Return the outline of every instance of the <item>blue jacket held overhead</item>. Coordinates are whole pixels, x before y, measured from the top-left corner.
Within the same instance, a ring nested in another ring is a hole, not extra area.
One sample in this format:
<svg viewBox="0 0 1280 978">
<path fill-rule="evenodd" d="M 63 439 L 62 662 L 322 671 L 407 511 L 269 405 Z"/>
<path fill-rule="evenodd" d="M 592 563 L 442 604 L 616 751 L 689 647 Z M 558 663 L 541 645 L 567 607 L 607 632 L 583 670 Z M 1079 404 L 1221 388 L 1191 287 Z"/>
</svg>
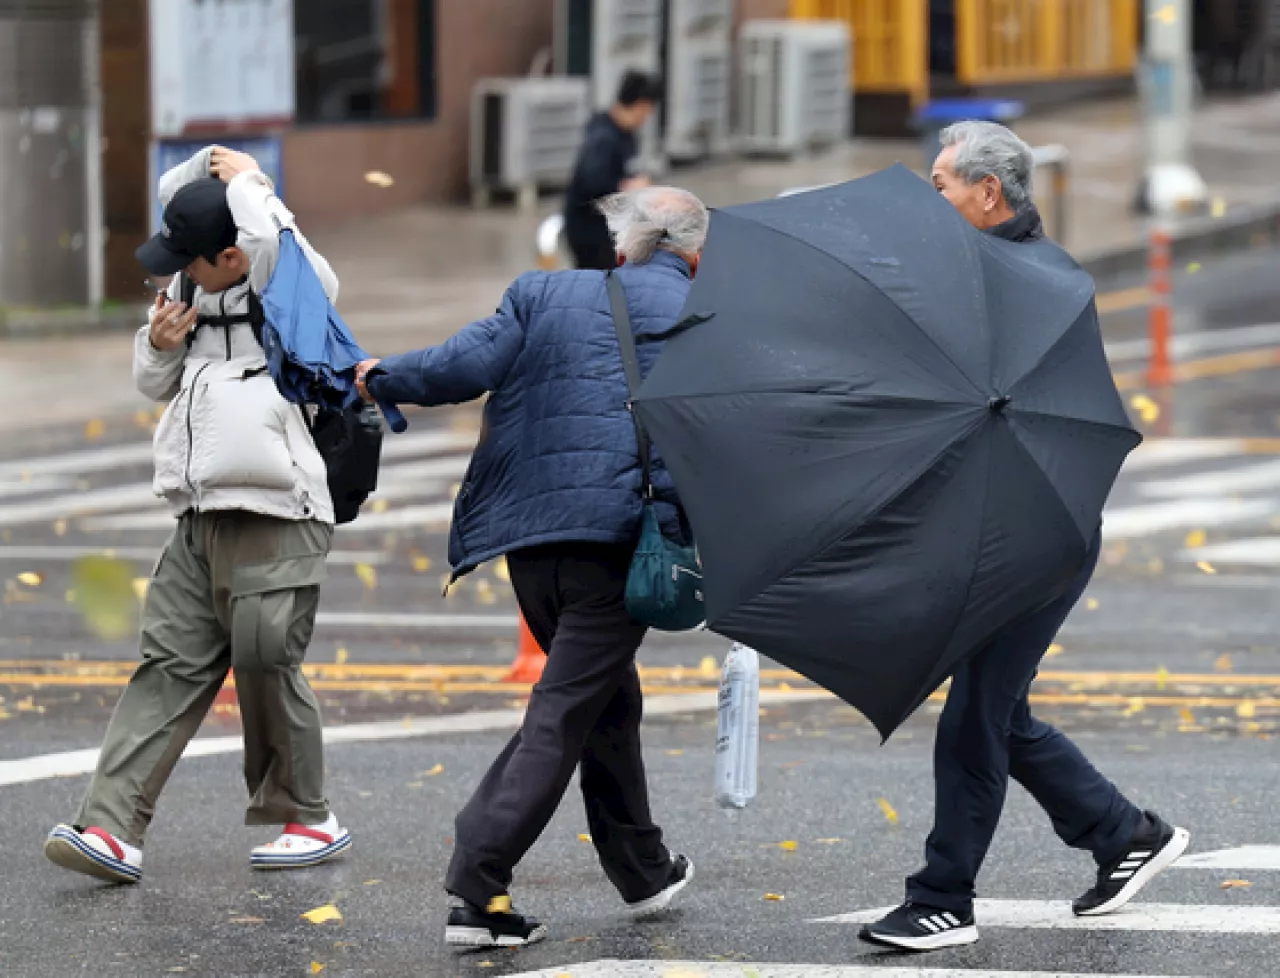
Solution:
<svg viewBox="0 0 1280 978">
<path fill-rule="evenodd" d="M 469 325 L 444 344 L 384 360 L 370 376 L 370 392 L 380 400 L 429 406 L 467 402 L 489 393 L 480 439 L 456 501 L 448 559 L 459 576 L 494 557 L 529 546 L 567 541 L 629 543 L 637 539 L 641 509 L 641 479 L 635 430 L 627 406 L 628 392 L 603 274 L 599 270 L 524 274 L 511 285 L 495 315 Z M 624 286 L 642 372 L 647 373 L 680 315 L 691 281 L 686 261 L 660 250 L 647 265 L 625 265 L 617 272 Z M 664 530 L 679 536 L 678 500 L 668 473 L 655 452 L 653 482 Z"/>
</svg>

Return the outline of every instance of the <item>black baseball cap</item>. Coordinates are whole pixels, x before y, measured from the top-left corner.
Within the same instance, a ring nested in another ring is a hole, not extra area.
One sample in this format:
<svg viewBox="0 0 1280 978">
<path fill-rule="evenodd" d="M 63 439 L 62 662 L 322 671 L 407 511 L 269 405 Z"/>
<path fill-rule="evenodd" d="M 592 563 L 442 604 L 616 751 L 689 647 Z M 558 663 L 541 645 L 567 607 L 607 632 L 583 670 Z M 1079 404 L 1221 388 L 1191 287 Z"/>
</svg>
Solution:
<svg viewBox="0 0 1280 978">
<path fill-rule="evenodd" d="M 202 178 L 185 185 L 174 194 L 163 214 L 161 231 L 136 250 L 136 257 L 149 273 L 159 276 L 171 276 L 183 270 L 201 256 L 213 262 L 220 251 L 237 243 L 237 229 L 227 201 L 227 185 L 215 178 Z"/>
</svg>

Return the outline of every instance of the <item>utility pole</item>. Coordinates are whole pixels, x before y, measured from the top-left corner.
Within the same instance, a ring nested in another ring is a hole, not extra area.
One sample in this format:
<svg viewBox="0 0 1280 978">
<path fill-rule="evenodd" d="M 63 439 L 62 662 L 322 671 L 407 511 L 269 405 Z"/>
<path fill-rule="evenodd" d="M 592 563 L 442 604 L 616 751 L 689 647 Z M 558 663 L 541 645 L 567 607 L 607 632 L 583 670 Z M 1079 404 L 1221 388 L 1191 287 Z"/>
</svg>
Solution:
<svg viewBox="0 0 1280 978">
<path fill-rule="evenodd" d="M 1141 210 L 1162 217 L 1198 211 L 1206 205 L 1208 197 L 1207 187 L 1191 162 L 1191 130 L 1194 84 L 1194 71 L 1191 48 L 1191 0 L 1145 0 L 1146 34 L 1142 89 L 1146 140 L 1146 168 L 1140 202 Z"/>
</svg>

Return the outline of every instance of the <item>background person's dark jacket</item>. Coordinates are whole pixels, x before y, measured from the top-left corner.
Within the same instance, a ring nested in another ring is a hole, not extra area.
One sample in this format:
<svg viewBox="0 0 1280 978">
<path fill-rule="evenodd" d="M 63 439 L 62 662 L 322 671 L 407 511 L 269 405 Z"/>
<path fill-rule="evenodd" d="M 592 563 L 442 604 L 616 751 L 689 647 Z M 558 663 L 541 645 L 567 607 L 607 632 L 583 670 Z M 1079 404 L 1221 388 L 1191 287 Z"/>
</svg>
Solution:
<svg viewBox="0 0 1280 978">
<path fill-rule="evenodd" d="M 565 200 L 565 235 L 580 267 L 611 268 L 614 264 L 614 248 L 605 219 L 595 208 L 594 202 L 603 197 L 619 191 L 622 181 L 632 175 L 630 167 L 638 151 L 637 136 L 618 125 L 606 111 L 594 116 L 588 124 Z"/>
<path fill-rule="evenodd" d="M 469 401 L 490 392 L 480 439 L 456 502 L 449 546 L 449 560 L 459 575 L 496 556 L 534 545 L 568 541 L 626 543 L 636 541 L 641 510 L 641 478 L 633 420 L 626 407 L 628 392 L 603 274 L 597 271 L 529 272 L 513 282 L 495 316 L 471 324 L 442 345 L 383 360 L 368 385 L 378 399 L 431 406 Z M 626 264 L 617 271 L 625 288 L 642 371 L 647 374 L 682 308 L 691 283 L 687 262 L 661 250 L 645 265 Z M 660 517 L 668 534 L 679 534 L 678 498 L 660 458 L 655 458 L 653 476 Z"/>
</svg>

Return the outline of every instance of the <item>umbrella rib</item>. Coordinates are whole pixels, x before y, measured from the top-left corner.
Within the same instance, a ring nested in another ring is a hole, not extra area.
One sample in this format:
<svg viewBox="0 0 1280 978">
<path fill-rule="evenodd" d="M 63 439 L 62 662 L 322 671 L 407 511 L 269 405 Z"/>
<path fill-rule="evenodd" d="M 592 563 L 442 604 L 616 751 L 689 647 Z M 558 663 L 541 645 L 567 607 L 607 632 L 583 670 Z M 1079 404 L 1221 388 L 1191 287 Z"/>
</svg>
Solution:
<svg viewBox="0 0 1280 978">
<path fill-rule="evenodd" d="M 1032 409 L 1017 408 L 1011 412 L 1013 416 L 1019 415 L 1045 418 L 1051 420 L 1066 421 L 1131 435 L 1137 434 L 1132 427 L 1097 420 L 1077 417 L 1073 415 L 1052 414 L 1045 411 L 1040 411 Z"/>
<path fill-rule="evenodd" d="M 771 225 L 752 221 L 772 232 L 790 239 L 821 256 L 840 265 L 871 286 L 889 301 L 943 357 L 968 384 L 975 393 L 983 397 L 983 393 L 978 386 L 955 361 L 947 351 L 891 296 L 865 275 L 847 262 L 834 255 L 791 233 Z M 736 218 L 742 221 L 746 218 Z"/>
</svg>

